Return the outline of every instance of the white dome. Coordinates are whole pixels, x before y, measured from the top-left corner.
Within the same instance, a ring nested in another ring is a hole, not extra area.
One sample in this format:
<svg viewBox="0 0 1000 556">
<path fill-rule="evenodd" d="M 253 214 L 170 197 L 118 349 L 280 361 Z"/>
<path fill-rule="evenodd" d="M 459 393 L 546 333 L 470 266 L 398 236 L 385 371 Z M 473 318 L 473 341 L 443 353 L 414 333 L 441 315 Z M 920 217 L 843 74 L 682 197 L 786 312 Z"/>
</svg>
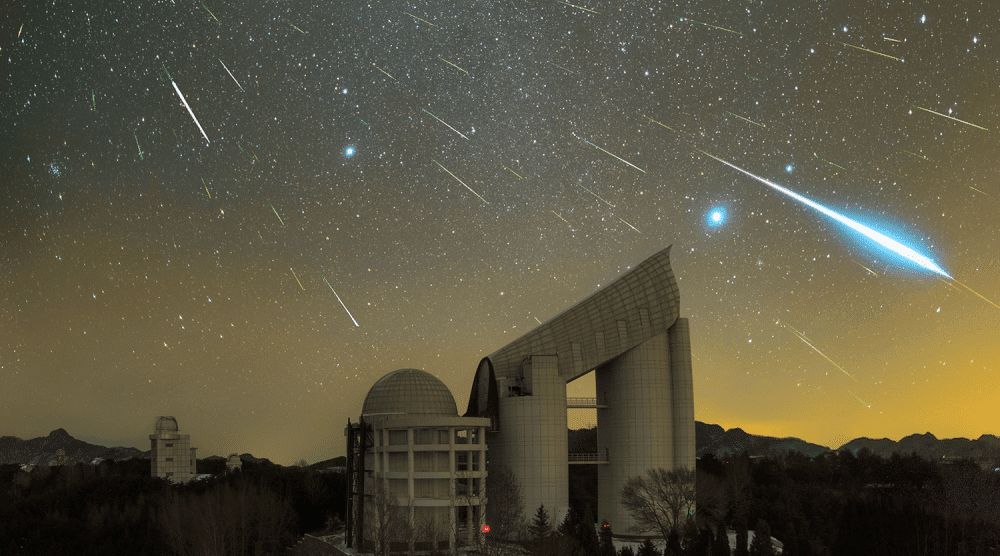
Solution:
<svg viewBox="0 0 1000 556">
<path fill-rule="evenodd" d="M 362 415 L 410 414 L 451 416 L 458 416 L 457 406 L 453 396 L 445 384 L 429 373 L 416 369 L 400 369 L 384 376 L 375 383 L 369 391 L 364 402 L 362 411 Z"/>
<path fill-rule="evenodd" d="M 170 432 L 175 432 L 179 431 L 177 422 L 175 418 L 171 416 L 162 416 L 158 418 L 155 427 L 155 433 Z"/>
</svg>

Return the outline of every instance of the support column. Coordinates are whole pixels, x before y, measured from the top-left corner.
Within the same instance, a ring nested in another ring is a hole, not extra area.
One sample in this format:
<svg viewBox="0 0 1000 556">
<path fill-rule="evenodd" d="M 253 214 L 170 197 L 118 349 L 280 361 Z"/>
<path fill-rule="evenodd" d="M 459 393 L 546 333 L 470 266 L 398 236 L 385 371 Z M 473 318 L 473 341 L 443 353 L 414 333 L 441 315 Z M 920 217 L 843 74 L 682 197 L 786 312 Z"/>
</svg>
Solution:
<svg viewBox="0 0 1000 556">
<path fill-rule="evenodd" d="M 670 469 L 674 467 L 673 402 L 670 362 L 667 333 L 652 337 L 595 370 L 597 397 L 606 401 L 609 408 L 598 410 L 598 451 L 609 455 L 609 464 L 598 466 L 598 520 L 607 520 L 615 532 L 623 534 L 644 534 L 648 531 L 634 531 L 634 522 L 629 514 L 620 504 L 620 493 L 628 478 L 645 474 L 647 469 L 660 467 Z"/>
<path fill-rule="evenodd" d="M 695 470 L 696 442 L 695 433 L 692 365 L 689 324 L 687 318 L 678 318 L 668 331 L 672 388 L 674 455 L 674 467 L 682 467 Z"/>
</svg>

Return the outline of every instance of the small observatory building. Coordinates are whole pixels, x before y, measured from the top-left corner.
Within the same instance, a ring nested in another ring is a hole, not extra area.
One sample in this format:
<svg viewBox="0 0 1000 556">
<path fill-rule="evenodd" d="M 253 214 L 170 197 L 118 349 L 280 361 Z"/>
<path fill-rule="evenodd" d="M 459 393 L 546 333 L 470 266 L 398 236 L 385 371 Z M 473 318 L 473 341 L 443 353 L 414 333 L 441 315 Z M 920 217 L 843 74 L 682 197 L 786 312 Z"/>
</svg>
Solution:
<svg viewBox="0 0 1000 556">
<path fill-rule="evenodd" d="M 190 435 L 179 433 L 177 420 L 171 416 L 160 416 L 155 423 L 154 433 L 149 436 L 151 443 L 151 470 L 152 476 L 166 478 L 174 482 L 188 482 L 196 473 L 196 448 L 191 447 Z"/>
<path fill-rule="evenodd" d="M 365 399 L 360 419 L 346 427 L 348 480 L 347 545 L 364 548 L 386 540 L 397 546 L 406 545 L 415 550 L 445 550 L 454 555 L 459 545 L 469 542 L 482 523 L 486 475 L 486 431 L 490 423 L 488 418 L 459 416 L 453 395 L 444 383 L 429 373 L 419 369 L 401 369 L 385 375 L 372 386 Z M 378 530 L 386 521 L 396 523 L 388 535 Z M 389 520 L 381 519 L 378 514 L 386 508 L 396 514 Z"/>
</svg>

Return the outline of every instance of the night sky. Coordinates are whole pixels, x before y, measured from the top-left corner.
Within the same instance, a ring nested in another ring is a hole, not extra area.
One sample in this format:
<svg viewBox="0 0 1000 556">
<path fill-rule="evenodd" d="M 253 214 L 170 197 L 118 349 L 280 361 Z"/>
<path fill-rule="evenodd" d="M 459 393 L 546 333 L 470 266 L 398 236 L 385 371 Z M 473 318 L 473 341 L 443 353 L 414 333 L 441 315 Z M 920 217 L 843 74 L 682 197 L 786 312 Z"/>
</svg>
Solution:
<svg viewBox="0 0 1000 556">
<path fill-rule="evenodd" d="M 927 430 L 942 438 L 997 433 L 1000 398 L 1000 9 L 994 2 L 674 1 L 581 0 L 265 2 L 60 0 L 6 8 L 0 39 L 0 434 L 33 438 L 60 426 L 87 442 L 146 448 L 157 415 L 174 415 L 202 456 L 246 451 L 282 464 L 343 455 L 345 420 L 357 418 L 367 389 L 383 374 L 405 366 L 427 370 L 446 382 L 464 411 L 477 361 L 669 245 L 681 293 L 681 313 L 691 321 L 697 419 L 766 435 L 793 436 L 835 447 L 857 436 L 898 438 Z M 937 274 L 887 250 L 824 214 L 703 152 L 760 176 L 906 244 L 944 270 Z M 571 383 L 570 394 L 592 395 L 593 380 Z M 595 422 L 594 414 L 573 410 L 571 427 Z"/>
</svg>

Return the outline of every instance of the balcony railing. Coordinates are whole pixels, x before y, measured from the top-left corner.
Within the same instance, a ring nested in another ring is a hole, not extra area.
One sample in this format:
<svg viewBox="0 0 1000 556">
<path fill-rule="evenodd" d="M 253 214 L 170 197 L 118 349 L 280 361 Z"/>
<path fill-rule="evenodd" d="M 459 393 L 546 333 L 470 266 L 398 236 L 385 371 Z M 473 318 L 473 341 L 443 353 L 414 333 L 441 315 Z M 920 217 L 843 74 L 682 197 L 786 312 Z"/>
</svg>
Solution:
<svg viewBox="0 0 1000 556">
<path fill-rule="evenodd" d="M 607 454 L 596 453 L 568 453 L 568 462 L 571 464 L 607 464 L 608 462 Z"/>
<path fill-rule="evenodd" d="M 591 409 L 596 408 L 605 408 L 608 406 L 604 404 L 599 404 L 596 397 L 567 397 L 567 408 L 587 408 Z"/>
</svg>

